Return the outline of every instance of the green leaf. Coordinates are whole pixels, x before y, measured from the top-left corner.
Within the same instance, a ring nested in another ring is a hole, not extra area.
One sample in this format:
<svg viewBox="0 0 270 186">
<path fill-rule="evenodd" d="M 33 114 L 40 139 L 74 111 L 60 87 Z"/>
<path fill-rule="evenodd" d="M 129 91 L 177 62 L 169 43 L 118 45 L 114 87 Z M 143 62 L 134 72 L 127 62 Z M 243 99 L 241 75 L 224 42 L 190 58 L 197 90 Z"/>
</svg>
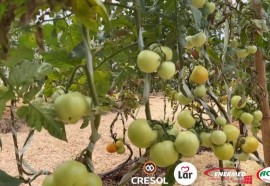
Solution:
<svg viewBox="0 0 270 186">
<path fill-rule="evenodd" d="M 216 64 L 220 64 L 221 63 L 220 59 L 218 55 L 214 50 L 213 48 L 209 47 L 207 49 L 207 54 L 209 55 L 210 59 L 212 59 Z"/>
<path fill-rule="evenodd" d="M 178 165 L 176 162 L 175 164 L 167 168 L 167 171 L 165 175 L 165 178 L 168 183 L 169 184 L 162 184 L 162 186 L 173 186 L 175 184 L 174 171 L 177 165 Z"/>
<path fill-rule="evenodd" d="M 12 90 L 8 90 L 8 91 L 0 95 L 0 119 L 2 119 L 2 113 L 5 111 L 6 107 L 6 103 L 11 100 L 15 98 L 15 95 L 13 91 Z"/>
<path fill-rule="evenodd" d="M 19 65 L 17 65 L 11 69 L 10 73 L 9 82 L 14 86 L 17 88 L 22 86 L 25 85 L 31 84 L 33 81 L 33 79 L 37 73 L 38 67 L 39 69 L 39 64 L 37 63 L 25 61 Z"/>
<path fill-rule="evenodd" d="M 27 60 L 32 61 L 34 54 L 34 50 L 33 50 L 30 48 L 18 47 L 20 48 L 14 48 L 10 49 L 7 60 L 8 61 L 4 64 L 8 67 L 12 67 L 16 65 L 24 60 Z"/>
<path fill-rule="evenodd" d="M 53 105 L 48 103 L 44 103 L 42 99 L 38 99 L 33 101 L 27 106 L 23 106 L 18 109 L 17 114 L 19 118 L 25 119 L 29 127 L 33 128 L 39 131 L 41 131 L 42 127 L 46 129 L 51 135 L 61 140 L 67 141 L 64 123 L 58 120 L 56 120 L 55 110 L 53 109 Z"/>
<path fill-rule="evenodd" d="M 32 85 L 25 94 L 24 93 L 23 100 L 26 102 L 28 102 L 35 98 L 36 95 L 41 91 L 42 87 L 42 85 L 38 86 Z"/>
<path fill-rule="evenodd" d="M 53 71 L 52 65 L 48 63 L 43 63 L 38 67 L 37 72 L 37 74 L 35 75 L 37 78 L 38 79 L 42 79 L 51 72 Z"/>
<path fill-rule="evenodd" d="M 195 23 L 198 28 L 202 27 L 201 26 L 201 24 L 202 14 L 200 10 L 192 6 L 191 5 L 191 9 Z"/>
<path fill-rule="evenodd" d="M 0 171 L 0 186 L 18 186 L 23 182 L 20 179 L 16 178 L 13 177 L 9 175 L 5 172 L 1 170 Z"/>
<path fill-rule="evenodd" d="M 49 52 L 44 54 L 44 59 L 54 67 L 58 68 L 62 70 L 68 69 L 69 68 L 74 67 L 74 65 L 73 63 L 68 57 L 69 54 L 64 50 L 54 50 L 56 51 Z"/>
<path fill-rule="evenodd" d="M 94 72 L 94 77 L 96 89 L 98 93 L 98 95 L 103 97 L 107 92 L 109 89 L 111 85 L 112 80 L 112 76 L 110 72 L 109 71 L 105 71 L 97 70 L 95 71 Z"/>
<path fill-rule="evenodd" d="M 90 121 L 90 117 L 86 116 L 88 117 L 83 117 L 83 122 L 80 128 L 80 129 L 84 129 L 85 128 L 89 125 Z"/>
</svg>

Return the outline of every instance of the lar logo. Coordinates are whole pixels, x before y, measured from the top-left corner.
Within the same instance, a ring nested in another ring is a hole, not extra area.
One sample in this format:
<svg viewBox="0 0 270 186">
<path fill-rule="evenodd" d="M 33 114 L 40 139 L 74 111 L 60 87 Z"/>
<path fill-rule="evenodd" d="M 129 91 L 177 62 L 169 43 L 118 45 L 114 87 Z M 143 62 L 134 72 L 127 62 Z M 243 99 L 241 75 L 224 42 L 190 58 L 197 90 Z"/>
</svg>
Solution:
<svg viewBox="0 0 270 186">
<path fill-rule="evenodd" d="M 148 162 L 144 163 L 143 168 L 143 172 L 148 175 L 152 175 L 155 174 L 155 173 L 157 169 L 155 163 L 151 161 L 146 161 Z"/>
<path fill-rule="evenodd" d="M 264 182 L 269 183 L 270 183 L 270 167 L 266 167 L 268 168 L 264 168 L 258 171 L 257 174 L 257 178 Z"/>
<path fill-rule="evenodd" d="M 180 184 L 185 186 L 194 183 L 197 178 L 197 171 L 196 167 L 192 164 L 187 162 L 183 162 L 176 166 L 176 167 L 174 171 L 174 177 L 176 181 Z"/>
</svg>

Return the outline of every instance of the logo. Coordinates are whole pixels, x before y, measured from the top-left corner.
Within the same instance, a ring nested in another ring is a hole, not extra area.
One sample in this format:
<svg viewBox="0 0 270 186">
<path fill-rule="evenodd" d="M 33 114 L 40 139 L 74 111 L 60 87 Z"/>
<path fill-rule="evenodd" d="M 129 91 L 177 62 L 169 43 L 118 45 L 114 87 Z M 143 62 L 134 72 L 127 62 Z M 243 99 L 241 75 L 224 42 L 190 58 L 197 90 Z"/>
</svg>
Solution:
<svg viewBox="0 0 270 186">
<path fill-rule="evenodd" d="M 257 174 L 257 178 L 264 182 L 269 183 L 270 183 L 270 167 L 266 167 L 268 168 L 264 168 L 258 171 Z"/>
<path fill-rule="evenodd" d="M 157 168 L 156 167 L 155 163 L 151 161 L 147 161 L 143 166 L 143 172 L 148 175 L 153 175 L 156 171 Z"/>
<path fill-rule="evenodd" d="M 155 177 L 154 174 L 156 173 L 157 169 L 157 167 L 155 163 L 151 161 L 146 161 L 148 162 L 144 163 L 142 170 L 146 175 L 149 175 L 146 177 L 133 177 L 131 178 L 131 182 L 132 184 L 141 185 L 157 184 L 161 185 L 164 184 L 168 184 L 165 177 Z"/>
<path fill-rule="evenodd" d="M 176 181 L 180 184 L 185 186 L 194 183 L 197 178 L 197 171 L 196 167 L 192 164 L 187 162 L 183 162 L 176 166 L 175 170 L 174 171 L 174 177 Z"/>
<path fill-rule="evenodd" d="M 210 180 L 214 180 L 219 181 L 223 176 L 224 181 L 232 182 L 236 182 L 240 184 L 252 184 L 252 175 L 246 175 L 246 172 L 241 169 L 231 168 L 212 168 L 205 171 L 204 174 L 209 177 Z"/>
</svg>

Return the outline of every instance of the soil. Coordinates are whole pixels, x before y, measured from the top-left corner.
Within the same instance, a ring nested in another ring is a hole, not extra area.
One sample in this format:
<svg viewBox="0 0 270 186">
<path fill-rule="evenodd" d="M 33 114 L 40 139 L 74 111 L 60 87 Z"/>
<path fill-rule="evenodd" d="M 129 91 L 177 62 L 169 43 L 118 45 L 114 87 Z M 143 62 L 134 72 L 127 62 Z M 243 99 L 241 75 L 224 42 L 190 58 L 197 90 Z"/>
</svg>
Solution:
<svg viewBox="0 0 270 186">
<path fill-rule="evenodd" d="M 46 130 L 42 130 L 41 132 L 35 132 L 26 152 L 24 154 L 24 160 L 36 170 L 46 170 L 52 172 L 57 165 L 64 161 L 75 159 L 78 154 L 88 145 L 88 140 L 91 133 L 91 130 L 89 126 L 83 129 L 80 129 L 80 123 L 73 125 L 67 125 L 66 128 L 68 143 L 57 139 L 50 136 Z M 128 158 L 130 153 L 127 149 L 124 154 L 120 155 L 116 153 L 108 153 L 105 148 L 108 143 L 112 142 L 112 138 L 110 136 L 110 125 L 117 113 L 108 113 L 102 117 L 100 129 L 99 131 L 101 136 L 95 147 L 93 154 L 93 161 L 96 173 L 103 174 L 114 169 Z M 183 160 L 194 164 L 198 171 L 198 177 L 193 186 L 206 186 L 211 185 L 216 186 L 221 184 L 219 180 L 215 181 L 211 181 L 204 173 L 205 170 L 214 167 L 218 167 L 218 161 L 211 152 L 202 150 L 199 154 L 192 158 Z M 0 133 L 1 141 L 2 139 L 3 148 L 0 152 L 0 168 L 13 176 L 18 176 L 15 157 L 13 142 L 11 133 Z M 163 114 L 164 102 L 162 97 L 158 96 L 150 98 L 152 118 L 158 120 L 163 119 Z M 128 163 L 117 171 L 114 172 L 103 177 L 103 185 L 117 185 L 115 182 L 120 180 L 123 174 L 125 174 L 131 167 L 132 163 Z M 247 175 L 253 175 L 253 186 L 263 185 L 256 177 L 256 172 L 261 168 L 255 161 L 248 160 L 248 161 L 241 163 L 241 169 L 247 172 Z M 17 137 L 20 150 L 29 132 L 29 128 L 22 124 L 18 130 Z M 122 123 L 119 119 L 115 124 L 114 131 L 118 136 L 122 136 Z M 40 186 L 44 176 L 42 175 L 33 181 L 31 185 L 34 186 Z M 140 107 L 137 118 L 144 117 L 144 108 Z M 139 150 L 133 147 L 132 148 L 134 154 L 133 159 L 139 156 Z M 171 116 L 172 112 L 169 105 L 167 105 L 167 116 Z M 164 175 L 164 169 L 159 169 L 157 174 Z M 237 185 L 237 182 L 226 182 L 226 185 Z M 259 147 L 259 152 L 261 156 L 263 155 L 262 146 Z M 133 119 L 129 118 L 126 122 L 126 124 L 130 123 Z M 142 170 L 138 174 L 143 175 Z M 22 184 L 22 186 L 26 186 L 26 184 Z M 8 121 L 6 120 L 0 122 Z"/>
</svg>

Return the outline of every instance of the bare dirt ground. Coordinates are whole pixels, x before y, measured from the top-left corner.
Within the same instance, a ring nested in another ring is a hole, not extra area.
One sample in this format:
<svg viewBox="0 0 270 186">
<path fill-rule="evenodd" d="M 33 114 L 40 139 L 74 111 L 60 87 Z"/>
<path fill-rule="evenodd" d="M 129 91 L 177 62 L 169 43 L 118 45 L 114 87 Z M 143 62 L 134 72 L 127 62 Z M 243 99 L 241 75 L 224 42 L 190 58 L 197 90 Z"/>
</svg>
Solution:
<svg viewBox="0 0 270 186">
<path fill-rule="evenodd" d="M 89 137 L 91 133 L 90 126 L 84 129 L 80 129 L 80 124 L 75 125 L 67 125 L 66 128 L 68 143 L 55 139 L 48 134 L 46 130 L 42 130 L 41 132 L 36 132 L 30 145 L 28 150 L 25 155 L 25 159 L 35 170 L 45 170 L 52 171 L 60 163 L 67 160 L 73 159 L 87 146 Z M 93 160 L 95 167 L 97 173 L 103 173 L 111 170 L 124 161 L 129 156 L 128 151 L 121 155 L 116 153 L 112 154 L 106 152 L 106 144 L 112 142 L 109 131 L 111 122 L 115 117 L 116 113 L 108 113 L 102 117 L 100 129 L 101 138 L 96 145 L 94 152 Z M 208 152 L 203 152 L 194 158 L 185 160 L 194 164 L 198 171 L 198 177 L 196 181 L 193 185 L 196 186 L 221 185 L 219 181 L 211 181 L 202 173 L 210 167 L 218 167 L 218 161 L 212 153 Z M 0 168 L 9 174 L 14 176 L 18 176 L 11 133 L 1 134 L 0 135 L 3 145 L 3 149 L 0 153 Z M 164 103 L 162 97 L 153 97 L 150 99 L 151 109 L 153 119 L 163 119 L 163 107 Z M 247 161 L 241 164 L 241 168 L 246 171 L 248 175 L 253 175 L 253 185 L 255 186 L 262 185 L 256 177 L 256 173 L 261 167 L 255 162 L 251 161 Z M 21 148 L 28 134 L 28 130 L 27 127 L 23 127 L 18 134 L 19 146 Z M 40 186 L 44 176 L 39 176 L 32 184 L 32 186 Z M 121 133 L 122 124 L 119 120 L 116 124 L 115 131 Z M 141 108 L 137 118 L 144 117 L 144 108 Z M 168 104 L 167 112 L 169 116 L 172 112 Z M 225 184 L 228 185 L 237 185 L 236 181 Z M 138 150 L 134 148 L 134 153 L 138 158 Z M 262 157 L 262 147 L 260 146 L 259 151 Z M 131 122 L 133 120 L 129 120 L 127 123 Z M 27 185 L 23 184 L 21 185 L 25 186 Z"/>
</svg>

